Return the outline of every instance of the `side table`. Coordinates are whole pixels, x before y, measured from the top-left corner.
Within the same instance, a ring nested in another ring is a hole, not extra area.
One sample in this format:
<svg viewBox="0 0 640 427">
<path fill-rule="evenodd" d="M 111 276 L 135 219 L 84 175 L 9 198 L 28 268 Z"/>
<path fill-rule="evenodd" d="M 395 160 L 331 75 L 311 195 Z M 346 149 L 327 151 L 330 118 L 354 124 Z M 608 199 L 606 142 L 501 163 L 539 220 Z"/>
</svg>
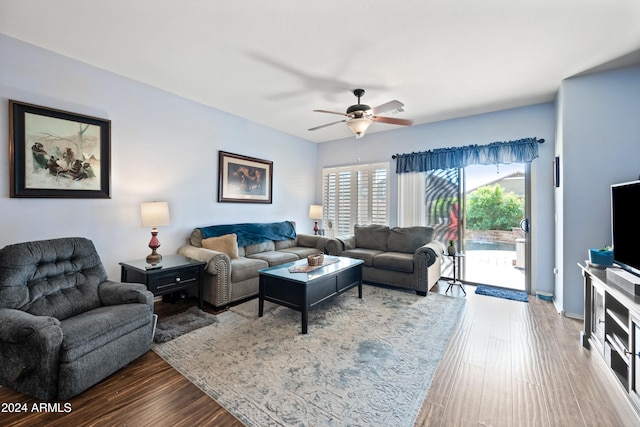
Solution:
<svg viewBox="0 0 640 427">
<path fill-rule="evenodd" d="M 177 291 L 193 287 L 198 287 L 199 306 L 201 310 L 203 307 L 203 274 L 206 263 L 176 254 L 177 255 L 164 255 L 161 263 L 153 268 L 143 259 L 118 263 L 121 265 L 121 282 L 141 283 L 146 285 L 148 290 L 156 296 L 167 294 Z"/>
<path fill-rule="evenodd" d="M 460 276 L 460 263 L 459 259 L 465 256 L 463 253 L 457 253 L 453 255 L 445 254 L 452 259 L 453 265 L 453 280 L 448 282 L 449 286 L 445 292 L 445 294 L 454 286 L 459 286 L 466 296 L 466 292 L 463 286 L 463 283 L 459 280 Z M 458 268 L 458 273 L 456 277 L 456 263 Z"/>
</svg>

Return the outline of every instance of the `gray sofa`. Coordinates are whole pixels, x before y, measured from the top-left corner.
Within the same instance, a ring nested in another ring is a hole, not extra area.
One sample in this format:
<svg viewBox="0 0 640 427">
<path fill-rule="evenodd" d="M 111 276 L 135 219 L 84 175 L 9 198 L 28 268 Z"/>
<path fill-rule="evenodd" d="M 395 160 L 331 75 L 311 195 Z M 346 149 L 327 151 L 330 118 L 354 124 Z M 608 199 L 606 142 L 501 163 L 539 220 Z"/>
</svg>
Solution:
<svg viewBox="0 0 640 427">
<path fill-rule="evenodd" d="M 335 239 L 316 235 L 296 234 L 294 221 L 286 221 L 277 223 L 255 223 L 220 225 L 196 228 L 192 231 L 187 244 L 180 247 L 178 253 L 188 257 L 206 262 L 203 291 L 204 300 L 218 308 L 258 295 L 259 288 L 258 271 L 264 268 L 298 260 L 320 252 L 328 253 L 337 252 L 339 242 Z M 229 236 L 235 233 L 237 240 L 237 259 L 228 251 L 207 249 L 203 247 L 203 239 Z"/>
<path fill-rule="evenodd" d="M 67 400 L 102 380 L 145 353 L 150 349 L 155 321 L 153 310 L 153 294 L 142 284 L 119 283 L 109 281 L 92 241 L 82 238 L 63 238 L 10 245 L 0 250 L 0 384 L 42 400 Z"/>
<path fill-rule="evenodd" d="M 430 227 L 423 227 L 391 228 L 381 225 L 356 226 L 354 230 L 354 234 L 337 237 L 340 243 L 339 250 L 333 254 L 363 260 L 363 281 L 399 287 L 414 290 L 419 295 L 426 295 L 428 291 L 439 279 L 445 246 L 441 242 L 433 240 L 434 230 Z"/>
</svg>

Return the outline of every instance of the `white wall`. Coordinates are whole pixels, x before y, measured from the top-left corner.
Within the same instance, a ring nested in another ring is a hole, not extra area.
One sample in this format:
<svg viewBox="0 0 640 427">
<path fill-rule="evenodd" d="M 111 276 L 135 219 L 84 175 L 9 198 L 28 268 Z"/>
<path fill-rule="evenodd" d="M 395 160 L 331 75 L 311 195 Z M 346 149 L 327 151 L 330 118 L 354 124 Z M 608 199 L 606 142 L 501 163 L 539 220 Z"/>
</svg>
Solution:
<svg viewBox="0 0 640 427">
<path fill-rule="evenodd" d="M 559 272 L 556 293 L 563 293 L 562 307 L 567 315 L 582 315 L 584 298 L 582 278 L 576 263 L 584 263 L 589 248 L 602 247 L 611 243 L 610 228 L 610 184 L 636 180 L 640 174 L 640 66 L 636 66 L 569 79 L 562 82 L 561 95 L 558 99 L 558 143 L 557 152 L 561 159 L 561 186 L 556 193 L 558 223 L 556 246 Z"/>
<path fill-rule="evenodd" d="M 171 225 L 159 229 L 160 254 L 174 254 L 194 227 L 227 223 L 296 220 L 299 232 L 311 232 L 313 223 L 308 217 L 308 205 L 316 202 L 314 191 L 317 145 L 151 87 L 0 34 L 0 118 L 0 135 L 8 135 L 8 99 L 30 103 L 111 120 L 111 199 L 35 199 L 9 197 L 8 140 L 5 136 L 5 172 L 0 175 L 0 247 L 17 242 L 71 236 L 84 236 L 93 240 L 111 279 L 119 279 L 119 261 L 143 258 L 149 253 L 150 230 L 141 228 L 139 203 L 163 199 L 170 203 Z M 218 150 L 274 161 L 273 204 L 217 203 Z"/>
<path fill-rule="evenodd" d="M 532 163 L 532 221 L 531 225 L 532 253 L 532 290 L 553 291 L 553 268 L 554 264 L 553 251 L 554 234 L 553 211 L 553 191 L 551 181 L 552 160 L 554 155 L 555 127 L 555 105 L 548 103 L 463 118 L 369 134 L 360 139 L 350 138 L 321 144 L 318 151 L 317 192 L 317 200 L 321 199 L 322 183 L 320 178 L 322 166 L 336 166 L 360 163 L 390 162 L 392 171 L 390 187 L 391 211 L 390 223 L 395 226 L 397 217 L 397 178 L 395 172 L 395 160 L 390 159 L 393 154 L 415 152 L 438 148 L 476 144 L 483 145 L 498 141 L 516 140 L 527 137 L 536 137 L 547 141 L 539 146 L 540 157 Z M 405 114 L 410 115 L 410 109 Z"/>
</svg>

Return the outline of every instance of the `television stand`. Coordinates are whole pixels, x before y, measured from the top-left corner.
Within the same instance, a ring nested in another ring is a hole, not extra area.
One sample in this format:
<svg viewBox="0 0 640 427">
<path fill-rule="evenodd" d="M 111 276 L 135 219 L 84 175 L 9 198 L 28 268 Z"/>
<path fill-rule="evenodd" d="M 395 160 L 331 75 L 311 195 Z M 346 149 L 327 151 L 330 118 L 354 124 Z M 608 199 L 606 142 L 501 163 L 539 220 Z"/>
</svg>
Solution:
<svg viewBox="0 0 640 427">
<path fill-rule="evenodd" d="M 633 291 L 619 285 L 610 279 L 611 273 L 579 264 L 584 278 L 584 326 L 581 335 L 581 342 L 584 348 L 595 350 L 604 360 L 606 365 L 622 387 L 636 413 L 640 416 L 640 296 L 634 295 Z"/>
<path fill-rule="evenodd" d="M 637 276 L 625 270 L 618 268 L 606 268 L 606 277 L 607 281 L 614 283 L 628 292 L 632 294 L 640 296 L 640 277 Z"/>
</svg>

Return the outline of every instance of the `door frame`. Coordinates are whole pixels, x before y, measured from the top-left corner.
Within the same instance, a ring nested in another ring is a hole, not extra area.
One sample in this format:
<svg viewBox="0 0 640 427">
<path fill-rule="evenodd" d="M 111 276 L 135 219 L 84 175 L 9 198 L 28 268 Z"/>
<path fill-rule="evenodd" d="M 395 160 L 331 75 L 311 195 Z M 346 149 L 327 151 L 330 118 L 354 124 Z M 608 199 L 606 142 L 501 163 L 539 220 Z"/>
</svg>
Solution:
<svg viewBox="0 0 640 427">
<path fill-rule="evenodd" d="M 525 234 L 525 267 L 524 272 L 525 280 L 524 284 L 526 293 L 530 295 L 532 291 L 531 287 L 532 283 L 531 277 L 532 267 L 531 263 L 532 257 L 531 226 L 531 215 L 532 211 L 531 198 L 531 190 L 532 186 L 531 179 L 531 163 L 524 163 L 524 181 L 525 203 L 524 216 L 528 221 L 528 230 Z M 461 243 L 465 238 L 466 210 L 466 172 L 465 168 L 458 168 L 459 179 L 458 190 L 459 210 L 458 233 Z M 466 262 L 461 262 L 461 277 L 466 277 Z M 478 283 L 461 280 L 466 283 L 476 284 Z"/>
<path fill-rule="evenodd" d="M 531 163 L 525 163 L 525 211 L 524 215 L 528 222 L 528 231 L 525 232 L 525 291 L 530 295 L 532 291 L 531 286 L 532 282 L 531 277 L 532 273 L 532 252 L 531 231 L 532 217 L 531 219 L 532 210 L 531 197 L 532 193 L 531 172 Z"/>
</svg>

